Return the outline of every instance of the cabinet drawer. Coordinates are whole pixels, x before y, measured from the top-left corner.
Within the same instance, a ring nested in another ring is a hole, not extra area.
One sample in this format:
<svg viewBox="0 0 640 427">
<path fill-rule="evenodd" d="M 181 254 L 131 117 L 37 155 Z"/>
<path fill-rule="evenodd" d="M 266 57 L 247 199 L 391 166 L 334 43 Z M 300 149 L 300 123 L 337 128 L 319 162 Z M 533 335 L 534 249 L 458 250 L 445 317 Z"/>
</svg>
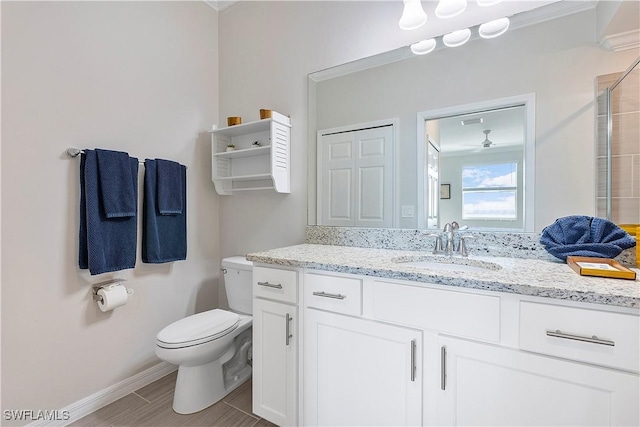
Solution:
<svg viewBox="0 0 640 427">
<path fill-rule="evenodd" d="M 371 308 L 371 314 L 374 319 L 426 329 L 433 330 L 443 333 L 493 342 L 500 342 L 500 301 L 499 297 L 462 292 L 436 289 L 395 283 L 383 281 L 375 281 L 364 292 L 371 292 L 365 295 L 368 304 Z"/>
<path fill-rule="evenodd" d="M 338 277 L 314 274 L 305 274 L 304 287 L 304 298 L 306 306 L 340 313 L 358 316 L 361 315 L 361 298 L 362 280 L 354 278 Z"/>
<path fill-rule="evenodd" d="M 253 293 L 254 297 L 260 297 L 297 304 L 298 296 L 298 272 L 294 270 L 290 270 L 253 266 Z"/>
<path fill-rule="evenodd" d="M 522 301 L 520 305 L 520 349 L 590 363 L 635 371 L 640 371 L 640 317 L 628 314 L 616 313 L 562 306 L 544 304 Z"/>
</svg>

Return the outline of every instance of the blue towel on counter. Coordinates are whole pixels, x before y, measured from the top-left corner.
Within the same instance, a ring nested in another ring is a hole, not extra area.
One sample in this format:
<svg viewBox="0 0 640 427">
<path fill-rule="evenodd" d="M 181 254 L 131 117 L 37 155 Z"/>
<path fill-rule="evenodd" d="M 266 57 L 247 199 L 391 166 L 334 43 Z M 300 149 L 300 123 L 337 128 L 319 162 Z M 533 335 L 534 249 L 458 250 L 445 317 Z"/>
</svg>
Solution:
<svg viewBox="0 0 640 427">
<path fill-rule="evenodd" d="M 104 200 L 112 200 L 114 205 L 126 206 L 128 202 L 123 203 L 118 200 L 120 193 L 127 199 L 133 192 L 133 197 L 137 201 L 138 165 L 138 160 L 127 156 L 128 172 L 122 174 L 128 176 L 129 182 L 121 179 L 122 187 L 112 187 L 102 184 L 103 177 L 100 173 L 97 153 L 93 150 L 84 150 L 80 164 L 80 216 L 79 239 L 79 269 L 89 269 L 91 275 L 131 268 L 135 267 L 137 240 L 137 204 L 134 205 L 132 215 L 124 216 L 108 217 L 105 209 Z M 109 166 L 109 173 L 113 173 L 113 169 Z M 119 213 L 123 213 L 120 209 L 116 208 Z"/>
<path fill-rule="evenodd" d="M 135 171 L 136 175 L 135 184 L 135 188 L 130 163 L 130 158 L 128 154 L 124 152 L 96 149 L 95 152 L 97 158 L 99 178 L 99 183 L 101 191 L 101 198 L 105 214 L 107 218 L 131 217 L 136 215 L 137 207 L 137 166 Z"/>
<path fill-rule="evenodd" d="M 164 215 L 159 212 L 158 205 L 158 169 L 156 160 L 146 159 L 145 166 L 143 213 L 142 261 L 146 263 L 163 263 L 186 259 L 187 251 L 187 230 L 186 167 L 180 164 L 180 178 L 182 209 L 182 214 Z"/>
<path fill-rule="evenodd" d="M 157 195 L 158 212 L 163 215 L 183 214 L 183 201 L 182 172 L 181 166 L 178 162 L 160 159 L 156 159 Z"/>
<path fill-rule="evenodd" d="M 586 216 L 568 216 L 558 219 L 552 224 L 543 229 L 540 241 L 548 252 L 557 258 L 566 261 L 567 256 L 578 256 L 608 258 L 615 258 L 624 250 L 635 246 L 636 240 L 624 230 L 606 219 Z"/>
</svg>

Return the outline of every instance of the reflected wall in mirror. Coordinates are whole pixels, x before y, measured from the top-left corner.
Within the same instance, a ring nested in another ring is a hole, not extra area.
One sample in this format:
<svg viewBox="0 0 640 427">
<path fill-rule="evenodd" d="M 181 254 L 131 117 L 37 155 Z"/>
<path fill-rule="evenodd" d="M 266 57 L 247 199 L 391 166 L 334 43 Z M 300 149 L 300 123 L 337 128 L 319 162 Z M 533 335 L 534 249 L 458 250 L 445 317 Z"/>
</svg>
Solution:
<svg viewBox="0 0 640 427">
<path fill-rule="evenodd" d="M 459 48 L 442 48 L 424 56 L 413 56 L 407 46 L 384 56 L 395 61 L 353 72 L 353 63 L 346 74 L 338 67 L 327 72 L 311 74 L 309 80 L 309 210 L 309 225 L 318 224 L 317 198 L 318 194 L 316 134 L 319 130 L 392 119 L 397 121 L 393 153 L 393 190 L 389 199 L 393 227 L 418 229 L 419 220 L 428 216 L 417 211 L 423 210 L 424 180 L 418 173 L 418 141 L 424 142 L 424 135 L 419 136 L 418 113 L 456 107 L 526 94 L 535 94 L 535 127 L 526 130 L 536 137 L 524 144 L 535 152 L 535 168 L 532 172 L 528 163 L 523 165 L 523 173 L 534 177 L 525 181 L 527 188 L 535 189 L 535 204 L 525 205 L 525 211 L 533 206 L 533 215 L 526 215 L 524 229 L 528 231 L 540 231 L 560 217 L 574 214 L 595 215 L 595 124 L 596 76 L 625 70 L 637 55 L 635 50 L 612 52 L 596 44 L 597 10 L 593 8 L 527 26 L 519 25 L 517 17 L 512 18 L 512 29 L 500 38 L 489 40 L 474 39 Z M 451 194 L 461 190 L 451 183 Z M 492 131 L 488 136 L 489 141 L 498 134 Z M 484 134 L 480 131 L 478 141 L 484 141 Z"/>
</svg>

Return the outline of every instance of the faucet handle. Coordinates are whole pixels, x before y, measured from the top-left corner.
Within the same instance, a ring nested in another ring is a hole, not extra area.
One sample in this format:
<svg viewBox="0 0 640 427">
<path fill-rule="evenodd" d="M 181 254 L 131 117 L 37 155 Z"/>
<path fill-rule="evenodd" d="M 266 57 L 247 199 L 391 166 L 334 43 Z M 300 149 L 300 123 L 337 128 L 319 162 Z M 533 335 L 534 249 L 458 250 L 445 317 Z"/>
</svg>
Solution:
<svg viewBox="0 0 640 427">
<path fill-rule="evenodd" d="M 433 254 L 437 254 L 441 252 L 442 252 L 442 243 L 441 234 L 439 233 L 431 233 L 426 236 L 430 237 L 434 237 L 436 238 L 434 247 Z"/>
<path fill-rule="evenodd" d="M 468 252 L 466 246 L 466 240 L 476 239 L 475 238 L 475 236 L 469 235 L 461 235 L 459 239 L 459 245 L 458 243 L 457 253 L 464 257 L 468 257 Z"/>
</svg>

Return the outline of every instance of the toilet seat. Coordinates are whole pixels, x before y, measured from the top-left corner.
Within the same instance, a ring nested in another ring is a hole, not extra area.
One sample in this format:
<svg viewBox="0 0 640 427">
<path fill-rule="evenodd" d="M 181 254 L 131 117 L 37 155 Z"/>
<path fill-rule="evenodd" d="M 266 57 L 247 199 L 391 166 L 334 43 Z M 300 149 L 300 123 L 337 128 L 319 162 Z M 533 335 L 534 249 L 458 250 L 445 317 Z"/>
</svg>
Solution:
<svg viewBox="0 0 640 427">
<path fill-rule="evenodd" d="M 187 347 L 205 343 L 219 338 L 230 333 L 237 328 L 240 318 L 238 314 L 229 311 L 218 309 L 212 310 L 192 315 L 168 325 L 157 334 L 156 344 L 161 347 L 169 349 Z"/>
</svg>

